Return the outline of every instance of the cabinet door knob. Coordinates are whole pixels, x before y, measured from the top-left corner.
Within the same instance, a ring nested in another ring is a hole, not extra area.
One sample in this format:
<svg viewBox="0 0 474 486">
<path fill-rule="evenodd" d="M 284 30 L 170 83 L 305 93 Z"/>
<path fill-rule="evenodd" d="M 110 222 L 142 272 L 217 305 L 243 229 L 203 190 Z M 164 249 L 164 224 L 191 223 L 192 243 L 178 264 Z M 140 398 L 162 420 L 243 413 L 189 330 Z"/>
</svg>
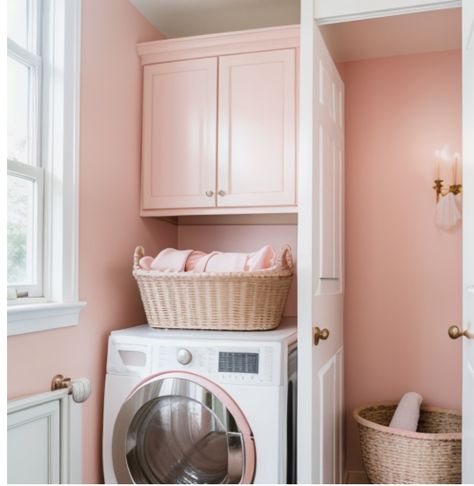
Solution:
<svg viewBox="0 0 474 486">
<path fill-rule="evenodd" d="M 218 195 L 222 197 L 226 195 L 226 192 L 222 190 L 221 189 L 218 193 Z"/>
<path fill-rule="evenodd" d="M 207 192 L 206 190 L 206 195 L 207 197 L 211 197 L 214 196 L 214 191 L 210 190 L 208 190 Z"/>
</svg>

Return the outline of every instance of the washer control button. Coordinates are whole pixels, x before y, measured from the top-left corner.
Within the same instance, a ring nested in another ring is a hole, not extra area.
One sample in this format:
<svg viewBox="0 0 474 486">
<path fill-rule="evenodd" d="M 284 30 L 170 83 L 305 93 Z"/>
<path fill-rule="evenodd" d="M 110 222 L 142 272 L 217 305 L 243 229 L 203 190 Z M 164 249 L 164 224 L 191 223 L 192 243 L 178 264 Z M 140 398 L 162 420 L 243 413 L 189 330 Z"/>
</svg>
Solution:
<svg viewBox="0 0 474 486">
<path fill-rule="evenodd" d="M 189 364 L 192 360 L 192 355 L 190 351 L 184 348 L 182 348 L 178 350 L 177 355 L 177 359 L 180 364 L 185 365 Z"/>
</svg>

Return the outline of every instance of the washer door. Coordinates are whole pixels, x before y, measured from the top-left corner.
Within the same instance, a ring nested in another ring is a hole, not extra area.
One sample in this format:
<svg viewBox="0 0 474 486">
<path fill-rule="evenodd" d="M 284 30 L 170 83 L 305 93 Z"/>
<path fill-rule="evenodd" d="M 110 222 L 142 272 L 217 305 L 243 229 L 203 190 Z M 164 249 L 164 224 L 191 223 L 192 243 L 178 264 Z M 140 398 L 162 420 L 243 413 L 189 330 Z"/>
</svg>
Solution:
<svg viewBox="0 0 474 486">
<path fill-rule="evenodd" d="M 205 378 L 191 373 L 162 373 L 149 378 L 132 392 L 119 411 L 113 432 L 113 464 L 118 483 L 167 484 L 188 484 L 251 483 L 255 470 L 255 448 L 249 425 L 239 408 L 226 392 Z"/>
</svg>

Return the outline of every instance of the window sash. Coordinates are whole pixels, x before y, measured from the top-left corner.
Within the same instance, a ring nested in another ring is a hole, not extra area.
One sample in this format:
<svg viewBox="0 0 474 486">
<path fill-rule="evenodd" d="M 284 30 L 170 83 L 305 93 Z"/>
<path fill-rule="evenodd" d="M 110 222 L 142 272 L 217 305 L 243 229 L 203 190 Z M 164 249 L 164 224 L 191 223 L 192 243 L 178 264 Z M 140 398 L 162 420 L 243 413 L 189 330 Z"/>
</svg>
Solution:
<svg viewBox="0 0 474 486">
<path fill-rule="evenodd" d="M 22 46 L 25 49 L 37 55 L 41 50 L 41 39 L 42 35 L 41 32 L 42 22 L 43 0 L 27 0 L 26 5 L 26 19 L 24 19 L 24 27 L 26 30 L 26 45 Z M 10 27 L 10 19 L 7 18 L 8 30 Z M 8 17 L 9 9 L 7 6 L 7 16 Z M 15 3 L 17 0 L 13 0 Z"/>
<path fill-rule="evenodd" d="M 7 54 L 9 58 L 29 68 L 28 90 L 25 94 L 28 98 L 27 141 L 27 161 L 7 160 L 7 171 L 10 176 L 26 179 L 34 183 L 33 216 L 34 233 L 33 254 L 28 256 L 33 259 L 33 283 L 25 285 L 8 285 L 9 295 L 26 294 L 28 298 L 10 299 L 7 304 L 18 304 L 23 303 L 30 298 L 43 298 L 44 294 L 44 187 L 44 172 L 41 154 L 41 136 L 40 121 L 42 117 L 43 69 L 43 60 L 40 55 L 42 44 L 43 29 L 42 0 L 29 0 L 27 7 L 27 49 L 8 37 L 7 41 Z"/>
<path fill-rule="evenodd" d="M 44 170 L 40 167 L 36 167 L 16 161 L 8 160 L 8 174 L 12 176 L 26 179 L 34 182 L 34 209 L 33 223 L 34 225 L 34 246 L 35 250 L 31 258 L 33 258 L 33 273 L 34 283 L 25 285 L 8 285 L 8 289 L 13 290 L 15 294 L 26 293 L 26 297 L 43 297 L 43 240 L 44 230 L 43 226 L 44 216 Z M 9 305 L 13 302 L 9 300 Z"/>
<path fill-rule="evenodd" d="M 7 53 L 8 57 L 26 66 L 30 71 L 28 90 L 28 113 L 29 117 L 28 122 L 28 160 L 24 161 L 19 161 L 32 165 L 41 166 L 41 142 L 40 144 L 41 134 L 40 129 L 42 88 L 42 58 L 28 51 L 20 46 L 10 39 L 7 39 Z"/>
</svg>

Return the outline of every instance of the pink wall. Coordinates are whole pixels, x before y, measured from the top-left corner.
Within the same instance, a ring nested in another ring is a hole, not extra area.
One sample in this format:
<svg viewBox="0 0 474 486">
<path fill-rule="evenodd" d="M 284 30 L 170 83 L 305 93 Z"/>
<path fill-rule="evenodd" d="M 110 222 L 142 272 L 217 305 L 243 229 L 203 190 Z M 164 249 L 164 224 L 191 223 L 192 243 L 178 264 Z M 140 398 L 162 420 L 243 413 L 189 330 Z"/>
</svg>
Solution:
<svg viewBox="0 0 474 486">
<path fill-rule="evenodd" d="M 346 63 L 342 67 L 346 85 L 346 225 L 346 397 L 348 413 L 348 468 L 359 469 L 358 442 L 350 411 L 362 403 L 398 398 L 406 390 L 420 391 L 428 404 L 459 407 L 461 386 L 460 343 L 448 340 L 447 325 L 460 321 L 461 287 L 461 260 L 460 229 L 447 234 L 435 228 L 432 183 L 434 150 L 446 142 L 460 150 L 460 56 L 458 51 Z M 150 250 L 171 246 L 250 251 L 268 242 L 278 247 L 288 242 L 296 250 L 296 226 L 182 226 L 178 228 L 157 220 L 139 218 L 139 167 L 140 149 L 141 73 L 135 43 L 159 38 L 159 33 L 125 0 L 83 0 L 81 112 L 80 297 L 89 303 L 81 315 L 80 326 L 8 338 L 8 397 L 12 398 L 48 389 L 52 375 L 60 372 L 73 377 L 86 376 L 92 380 L 93 394 L 84 407 L 84 483 L 102 481 L 101 462 L 102 407 L 107 335 L 111 330 L 145 322 L 136 286 L 129 272 L 134 245 L 140 243 Z M 294 288 L 287 307 L 287 316 L 297 313 Z"/>
<path fill-rule="evenodd" d="M 193 248 L 208 252 L 214 250 L 237 252 L 251 252 L 266 244 L 271 244 L 278 252 L 284 244 L 290 244 L 296 259 L 297 237 L 297 226 L 293 224 L 283 225 L 257 225 L 183 225 L 178 227 L 178 244 L 181 249 Z M 291 287 L 285 311 L 285 316 L 296 316 L 297 305 L 296 300 L 296 276 Z"/>
<path fill-rule="evenodd" d="M 94 393 L 84 405 L 83 450 L 83 482 L 93 483 L 102 482 L 101 455 L 102 409 L 107 337 L 111 330 L 145 322 L 145 320 L 135 283 L 131 275 L 132 254 L 135 246 L 140 243 L 151 249 L 176 245 L 177 232 L 175 227 L 157 220 L 139 218 L 140 127 L 141 123 L 141 69 L 135 46 L 137 42 L 158 39 L 160 34 L 131 6 L 128 0 L 83 0 L 82 25 L 80 213 L 80 299 L 87 301 L 87 306 L 81 313 L 79 326 L 8 338 L 8 398 L 45 391 L 49 388 L 51 378 L 59 372 L 72 377 L 89 377 Z"/>
<path fill-rule="evenodd" d="M 461 322 L 461 232 L 459 227 L 449 233 L 437 229 L 433 223 L 435 206 L 433 189 L 434 150 L 447 143 L 456 151 L 461 150 L 461 59 L 458 50 L 439 53 L 405 56 L 346 63 L 341 68 L 346 88 L 346 263 L 345 338 L 345 388 L 347 411 L 348 469 L 361 469 L 357 432 L 350 412 L 357 406 L 373 402 L 398 399 L 405 391 L 419 391 L 427 404 L 459 408 L 461 396 L 461 343 L 451 341 L 447 335 L 448 325 Z"/>
</svg>

